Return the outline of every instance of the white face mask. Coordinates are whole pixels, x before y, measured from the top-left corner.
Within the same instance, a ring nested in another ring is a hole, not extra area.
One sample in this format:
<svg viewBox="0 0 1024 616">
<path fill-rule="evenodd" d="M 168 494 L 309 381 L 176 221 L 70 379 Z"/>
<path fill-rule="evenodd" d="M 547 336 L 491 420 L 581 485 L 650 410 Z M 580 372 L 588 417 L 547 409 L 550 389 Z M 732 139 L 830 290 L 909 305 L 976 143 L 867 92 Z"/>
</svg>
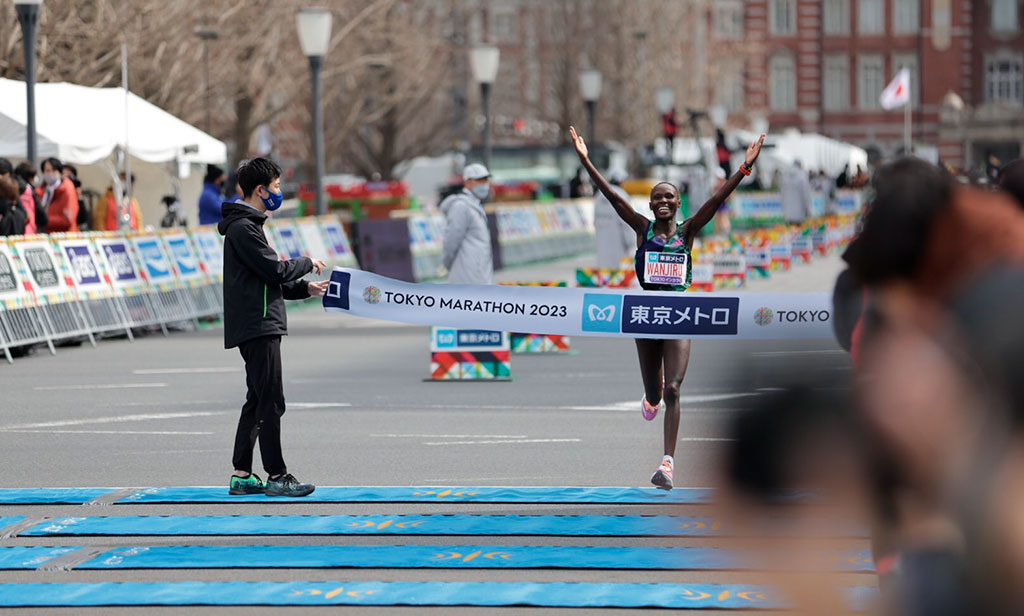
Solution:
<svg viewBox="0 0 1024 616">
<path fill-rule="evenodd" d="M 43 179 L 46 184 L 51 185 L 57 184 L 61 180 L 61 175 L 57 173 L 43 173 Z"/>
</svg>

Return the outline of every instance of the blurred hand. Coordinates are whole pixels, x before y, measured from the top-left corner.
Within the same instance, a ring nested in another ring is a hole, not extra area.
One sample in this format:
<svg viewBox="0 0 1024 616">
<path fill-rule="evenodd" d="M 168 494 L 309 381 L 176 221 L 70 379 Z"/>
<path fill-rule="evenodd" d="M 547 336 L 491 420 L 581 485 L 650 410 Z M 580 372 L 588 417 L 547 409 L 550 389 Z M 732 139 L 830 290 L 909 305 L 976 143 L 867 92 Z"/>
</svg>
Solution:
<svg viewBox="0 0 1024 616">
<path fill-rule="evenodd" d="M 322 260 L 318 259 L 312 259 L 313 268 L 316 274 L 321 274 L 323 270 L 327 267 L 326 263 Z"/>
<path fill-rule="evenodd" d="M 330 280 L 322 280 L 324 281 L 308 282 L 308 291 L 311 297 L 323 297 L 327 290 Z"/>
<path fill-rule="evenodd" d="M 761 134 L 760 138 L 751 142 L 746 151 L 745 160 L 746 165 L 749 169 L 758 157 L 766 136 L 765 134 Z"/>
<path fill-rule="evenodd" d="M 570 135 L 576 150 L 581 159 L 586 159 L 588 155 L 588 149 L 582 136 L 578 135 L 574 127 L 570 126 Z"/>
</svg>

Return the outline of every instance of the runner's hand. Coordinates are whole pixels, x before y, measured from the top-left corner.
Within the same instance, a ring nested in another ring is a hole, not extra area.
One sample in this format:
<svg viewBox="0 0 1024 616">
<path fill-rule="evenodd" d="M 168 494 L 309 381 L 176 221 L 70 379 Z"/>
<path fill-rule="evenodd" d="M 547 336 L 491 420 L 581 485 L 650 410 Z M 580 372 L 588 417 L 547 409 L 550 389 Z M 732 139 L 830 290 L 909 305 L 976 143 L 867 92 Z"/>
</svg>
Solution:
<svg viewBox="0 0 1024 616">
<path fill-rule="evenodd" d="M 323 270 L 327 267 L 326 263 L 322 260 L 318 259 L 312 259 L 313 268 L 316 274 L 321 274 Z"/>
<path fill-rule="evenodd" d="M 588 158 L 588 149 L 582 136 L 578 135 L 573 126 L 570 126 L 570 135 L 576 150 L 581 160 Z"/>
<path fill-rule="evenodd" d="M 761 134 L 759 139 L 751 142 L 746 151 L 745 160 L 747 168 L 751 167 L 758 157 L 766 136 L 765 134 Z"/>
<path fill-rule="evenodd" d="M 324 281 L 308 282 L 308 291 L 311 297 L 323 297 L 327 290 L 330 280 L 322 280 Z"/>
</svg>

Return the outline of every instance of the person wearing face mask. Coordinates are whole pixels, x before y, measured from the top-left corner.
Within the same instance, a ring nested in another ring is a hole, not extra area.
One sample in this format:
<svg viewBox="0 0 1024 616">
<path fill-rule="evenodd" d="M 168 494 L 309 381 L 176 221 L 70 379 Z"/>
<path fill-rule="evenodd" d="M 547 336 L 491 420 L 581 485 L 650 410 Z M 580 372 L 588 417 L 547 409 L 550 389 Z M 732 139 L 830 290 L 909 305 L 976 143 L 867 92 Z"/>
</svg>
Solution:
<svg viewBox="0 0 1024 616">
<path fill-rule="evenodd" d="M 448 282 L 454 284 L 493 284 L 492 244 L 487 218 L 483 206 L 491 191 L 489 172 L 483 164 L 473 163 L 465 167 L 463 174 L 463 190 L 447 197 L 439 206 L 446 219 L 446 225 L 443 243 L 443 265 L 448 271 Z"/>
<path fill-rule="evenodd" d="M 94 208 L 92 225 L 94 230 L 118 231 L 121 227 L 137 231 L 142 228 L 143 222 L 139 204 L 134 196 L 129 200 L 127 196 L 128 187 L 125 175 L 122 171 L 119 175 L 118 187 L 110 186 Z M 128 221 L 121 222 L 125 212 L 128 212 Z M 135 183 L 135 177 L 133 173 L 131 180 L 133 186 Z"/>
<path fill-rule="evenodd" d="M 244 361 L 248 391 L 237 427 L 233 457 L 234 472 L 229 481 L 229 494 L 264 493 L 268 496 L 306 496 L 314 491 L 314 485 L 300 483 L 288 470 L 281 451 L 281 417 L 285 411 L 280 345 L 282 336 L 288 334 L 284 300 L 324 296 L 329 281 L 310 282 L 302 278 L 313 270 L 318 274 L 327 266 L 323 260 L 303 257 L 282 261 L 268 243 L 263 228 L 269 213 L 277 210 L 283 203 L 280 182 L 281 168 L 269 159 L 258 157 L 241 163 L 238 170 L 238 183 L 242 191 L 241 199 L 222 203 L 222 218 L 217 228 L 224 237 L 223 280 L 225 349 L 238 347 Z M 253 449 L 257 441 L 268 480 L 266 484 L 252 471 Z"/>
<path fill-rule="evenodd" d="M 226 177 L 224 171 L 216 165 L 208 164 L 201 195 L 198 203 L 199 219 L 199 225 L 208 225 L 217 224 L 221 219 L 221 193 Z"/>
<path fill-rule="evenodd" d="M 77 221 L 79 207 L 77 193 L 72 181 L 62 175 L 63 166 L 59 159 L 53 158 L 46 158 L 42 164 L 42 172 L 43 184 L 38 188 L 43 206 L 48 211 L 48 223 L 45 230 L 50 233 L 63 232 L 79 232 Z"/>
<path fill-rule="evenodd" d="M 14 168 L 14 175 L 19 185 L 21 203 L 27 212 L 34 212 L 26 229 L 26 234 L 32 234 L 45 231 L 48 221 L 46 210 L 42 206 L 40 196 L 35 192 L 34 185 L 37 181 L 38 174 L 31 162 L 23 161 Z"/>
</svg>

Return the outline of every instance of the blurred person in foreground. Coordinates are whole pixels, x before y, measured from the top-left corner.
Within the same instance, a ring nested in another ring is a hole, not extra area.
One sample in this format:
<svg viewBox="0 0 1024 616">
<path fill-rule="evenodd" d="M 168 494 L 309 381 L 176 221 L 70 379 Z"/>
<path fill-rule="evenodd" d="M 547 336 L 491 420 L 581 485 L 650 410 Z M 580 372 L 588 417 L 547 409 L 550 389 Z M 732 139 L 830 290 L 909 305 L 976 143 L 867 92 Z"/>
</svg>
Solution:
<svg viewBox="0 0 1024 616">
<path fill-rule="evenodd" d="M 635 231 L 618 216 L 608 200 L 603 194 L 599 194 L 594 200 L 594 221 L 598 268 L 616 270 L 621 269 L 623 258 L 629 258 L 635 250 L 636 240 Z M 623 169 L 613 169 L 608 172 L 608 180 L 616 194 L 620 195 L 624 200 L 629 201 L 630 197 L 621 185 L 629 176 Z"/>
<path fill-rule="evenodd" d="M 443 242 L 443 266 L 448 272 L 448 284 L 493 284 L 493 270 L 491 236 L 483 204 L 491 194 L 490 173 L 483 164 L 473 163 L 466 166 L 463 172 L 463 189 L 445 198 L 439 206 L 446 220 Z"/>
<path fill-rule="evenodd" d="M 12 208 L 19 210 L 24 217 L 25 221 L 21 232 L 16 234 L 23 235 L 32 235 L 36 233 L 35 212 L 35 205 L 34 201 L 30 195 L 26 196 L 27 188 L 14 173 L 14 169 L 7 158 L 0 157 L 0 178 L 5 178 L 13 181 L 17 193 L 15 199 L 12 200 Z M 6 235 L 13 235 L 16 233 L 3 233 Z M 12 212 L 16 218 L 18 213 Z M 13 220 L 8 224 L 14 224 Z"/>
<path fill-rule="evenodd" d="M 37 190 L 41 199 L 42 207 L 47 210 L 48 220 L 46 231 L 50 233 L 65 232 L 79 232 L 77 221 L 79 209 L 77 192 L 72 181 L 62 175 L 63 166 L 60 160 L 53 158 L 46 158 L 41 165 L 43 183 Z"/>
<path fill-rule="evenodd" d="M 27 220 L 27 215 L 20 202 L 16 182 L 8 176 L 0 175 L 0 236 L 25 235 Z"/>
<path fill-rule="evenodd" d="M 1024 159 L 1017 159 L 1008 163 L 1000 170 L 998 178 L 998 187 L 1016 200 L 1019 207 L 1024 209 Z"/>
<path fill-rule="evenodd" d="M 268 243 L 263 228 L 269 213 L 278 210 L 284 201 L 280 185 L 281 168 L 269 159 L 259 157 L 240 163 L 237 180 L 243 192 L 242 199 L 224 203 L 218 230 L 224 237 L 223 282 L 224 308 L 224 342 L 227 349 L 237 347 L 245 363 L 247 392 L 237 427 L 232 461 L 234 470 L 229 482 L 229 493 L 235 495 L 261 493 L 271 496 L 303 497 L 315 491 L 314 485 L 300 483 L 287 469 L 281 449 L 281 418 L 286 411 L 282 375 L 281 338 L 288 333 L 284 300 L 323 296 L 329 281 L 309 282 L 302 277 L 315 270 L 318 275 L 327 265 L 321 260 L 303 257 L 282 261 Z M 258 440 L 267 480 L 266 485 L 252 470 L 253 450 Z"/>
</svg>

